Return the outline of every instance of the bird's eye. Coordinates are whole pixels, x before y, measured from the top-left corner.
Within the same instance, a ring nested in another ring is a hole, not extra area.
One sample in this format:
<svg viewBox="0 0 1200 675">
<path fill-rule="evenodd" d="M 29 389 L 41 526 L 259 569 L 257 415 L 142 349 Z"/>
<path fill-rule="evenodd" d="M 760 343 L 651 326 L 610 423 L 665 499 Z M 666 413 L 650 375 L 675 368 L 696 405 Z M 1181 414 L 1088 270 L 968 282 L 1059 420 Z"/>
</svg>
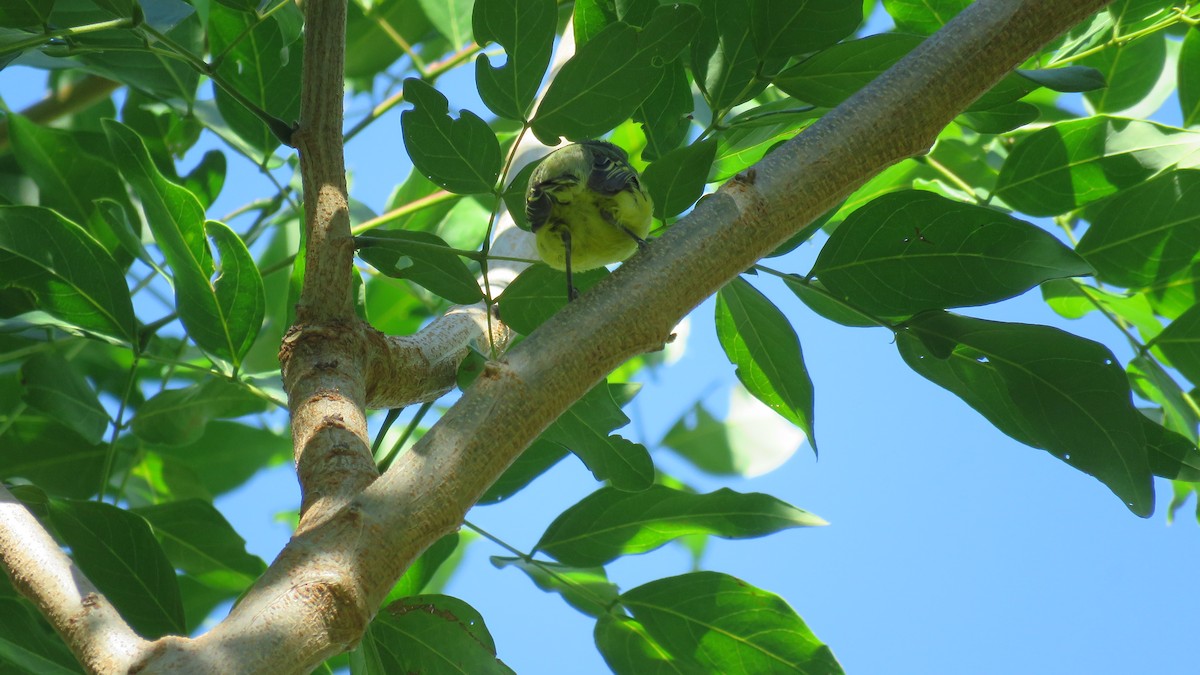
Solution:
<svg viewBox="0 0 1200 675">
<path fill-rule="evenodd" d="M 606 156 L 602 155 L 597 155 L 594 160 L 594 166 L 601 168 L 605 168 L 612 163 L 611 159 Z"/>
</svg>

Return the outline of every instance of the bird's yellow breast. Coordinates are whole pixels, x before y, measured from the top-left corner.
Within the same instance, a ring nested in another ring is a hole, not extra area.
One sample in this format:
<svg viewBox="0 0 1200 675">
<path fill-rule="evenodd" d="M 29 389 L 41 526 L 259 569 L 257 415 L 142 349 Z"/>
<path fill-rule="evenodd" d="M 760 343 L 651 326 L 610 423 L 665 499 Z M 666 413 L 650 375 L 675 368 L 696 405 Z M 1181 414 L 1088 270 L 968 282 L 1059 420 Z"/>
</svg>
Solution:
<svg viewBox="0 0 1200 675">
<path fill-rule="evenodd" d="M 537 231 L 536 240 L 539 255 L 550 266 L 561 270 L 565 269 L 565 249 L 562 237 L 562 229 L 569 229 L 571 240 L 571 262 L 575 271 L 589 270 L 626 259 L 637 250 L 637 242 L 621 226 L 643 240 L 650 230 L 652 205 L 647 195 L 641 190 L 625 190 L 610 196 L 603 196 L 589 190 L 582 184 L 573 189 L 556 193 L 557 202 L 553 204 L 550 215 L 544 226 Z M 609 214 L 608 220 L 601 214 Z"/>
</svg>

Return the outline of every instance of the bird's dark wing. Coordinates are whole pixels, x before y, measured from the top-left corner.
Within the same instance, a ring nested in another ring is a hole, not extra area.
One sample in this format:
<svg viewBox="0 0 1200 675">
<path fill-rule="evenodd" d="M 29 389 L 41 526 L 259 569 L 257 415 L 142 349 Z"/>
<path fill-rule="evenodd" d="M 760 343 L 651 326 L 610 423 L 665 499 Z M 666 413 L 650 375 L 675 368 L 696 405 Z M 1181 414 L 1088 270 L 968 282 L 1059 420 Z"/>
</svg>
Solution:
<svg viewBox="0 0 1200 675">
<path fill-rule="evenodd" d="M 640 186 L 637 173 L 628 162 L 628 157 L 624 150 L 613 144 L 601 141 L 587 141 L 582 143 L 592 154 L 592 170 L 588 178 L 588 188 L 595 192 L 607 196 L 616 194 L 632 187 L 636 190 Z"/>
<path fill-rule="evenodd" d="M 557 176 L 549 179 L 531 183 L 527 192 L 525 207 L 526 216 L 530 224 L 531 231 L 536 232 L 544 226 L 552 213 L 553 204 L 561 201 L 555 196 L 556 192 L 565 189 L 570 189 L 578 183 L 578 179 L 571 174 Z"/>
</svg>

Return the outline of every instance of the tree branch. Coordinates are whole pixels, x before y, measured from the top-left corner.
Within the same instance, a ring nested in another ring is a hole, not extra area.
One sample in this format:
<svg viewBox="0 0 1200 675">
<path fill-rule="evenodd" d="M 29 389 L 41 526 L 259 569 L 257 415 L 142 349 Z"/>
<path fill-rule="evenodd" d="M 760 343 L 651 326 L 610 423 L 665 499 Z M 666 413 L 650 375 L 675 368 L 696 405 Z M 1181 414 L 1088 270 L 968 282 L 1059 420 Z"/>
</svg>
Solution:
<svg viewBox="0 0 1200 675">
<path fill-rule="evenodd" d="M 149 644 L 135 633 L 107 600 L 73 563 L 27 508 L 0 484 L 0 560 L 17 590 L 31 601 L 55 629 L 82 665 L 91 672 L 126 672 Z"/>
<path fill-rule="evenodd" d="M 239 672 L 274 673 L 306 670 L 355 643 L 397 577 L 432 541 L 459 526 L 465 513 L 496 478 L 553 419 L 626 358 L 663 344 L 673 326 L 693 307 L 888 165 L 923 151 L 955 115 L 1030 54 L 1104 4 L 1103 0 L 979 0 L 884 75 L 792 140 L 731 181 L 582 298 L 570 304 L 500 360 L 492 362 L 442 419 L 381 478 L 343 505 L 302 526 L 264 576 L 225 621 L 197 640 L 165 639 L 145 672 L 191 672 L 215 668 L 221 655 L 236 653 Z M 347 390 L 289 387 L 289 394 L 342 395 L 347 402 L 361 400 L 361 381 L 331 378 L 324 387 L 343 380 Z M 316 7 L 332 0 L 309 0 L 309 41 L 328 28 Z M 319 310 L 332 319 L 348 321 L 345 305 L 303 307 L 309 320 Z M 307 369 L 335 371 L 344 367 L 336 361 L 321 362 L 315 347 Z M 352 342 L 326 320 L 323 339 Z M 345 441 L 367 447 L 355 420 Z M 342 255 L 338 239 L 321 230 L 322 244 Z M 309 251 L 319 255 L 315 235 L 309 241 Z M 320 200 L 306 182 L 306 198 Z"/>
</svg>

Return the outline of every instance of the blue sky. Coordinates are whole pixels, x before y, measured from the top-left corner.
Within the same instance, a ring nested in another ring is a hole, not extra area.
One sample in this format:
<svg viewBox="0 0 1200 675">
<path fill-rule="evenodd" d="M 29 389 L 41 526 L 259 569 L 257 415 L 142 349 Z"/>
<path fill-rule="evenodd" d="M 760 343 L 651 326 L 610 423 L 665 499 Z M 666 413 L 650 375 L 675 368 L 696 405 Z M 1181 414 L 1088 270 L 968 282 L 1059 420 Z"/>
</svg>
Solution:
<svg viewBox="0 0 1200 675">
<path fill-rule="evenodd" d="M 793 320 L 816 390 L 816 425 L 823 449 L 818 462 L 806 444 L 777 471 L 754 479 L 724 482 L 700 474 L 668 451 L 655 449 L 664 432 L 701 397 L 718 408 L 736 379 L 713 335 L 711 299 L 692 313 L 686 355 L 645 385 L 623 433 L 650 446 L 660 467 L 705 491 L 722 486 L 771 494 L 829 520 L 829 527 L 787 531 L 764 539 L 734 542 L 712 539 L 702 563 L 784 596 L 851 673 L 928 674 L 1152 673 L 1185 671 L 1194 658 L 1195 620 L 1189 601 L 1200 589 L 1191 568 L 1200 555 L 1200 535 L 1190 502 L 1169 527 L 1164 520 L 1170 486 L 1159 480 L 1158 510 L 1148 521 L 1135 517 L 1101 483 L 1003 435 L 959 400 L 906 368 L 885 329 L 847 329 L 814 316 L 774 278 L 752 279 Z M 520 571 L 492 568 L 487 557 L 506 553 L 492 543 L 476 540 L 445 592 L 465 599 L 483 614 L 503 660 L 521 674 L 608 672 L 592 643 L 592 621 L 550 594 L 539 591 Z M 529 550 L 556 514 L 598 487 L 580 463 L 570 456 L 525 491 L 501 505 L 475 508 L 470 520 L 520 549 Z M 273 515 L 297 507 L 299 492 L 290 466 L 267 471 L 217 504 L 248 541 L 250 550 L 271 561 L 290 533 Z M 393 110 L 353 141 L 347 152 L 354 197 L 377 210 L 410 169 L 400 135 L 399 110 Z M 992 319 L 1051 324 L 1110 345 L 1123 361 L 1129 356 L 1116 330 L 1095 317 L 1069 322 L 1053 314 L 1034 292 L 999 305 L 965 313 Z M 690 555 L 677 545 L 611 564 L 610 575 L 623 589 L 691 569 Z M 249 163 L 230 153 L 230 172 L 213 218 L 273 190 Z M 0 73 L 0 95 L 17 110 L 42 95 L 42 72 L 12 67 Z M 484 113 L 463 88 L 471 82 L 469 66 L 440 83 L 453 105 Z M 820 239 L 775 263 L 785 271 L 806 272 L 819 249 Z M 182 163 L 188 169 L 200 157 L 196 151 Z M 366 105 L 359 99 L 349 109 L 361 112 Z M 215 147 L 210 136 L 198 149 Z"/>
</svg>

